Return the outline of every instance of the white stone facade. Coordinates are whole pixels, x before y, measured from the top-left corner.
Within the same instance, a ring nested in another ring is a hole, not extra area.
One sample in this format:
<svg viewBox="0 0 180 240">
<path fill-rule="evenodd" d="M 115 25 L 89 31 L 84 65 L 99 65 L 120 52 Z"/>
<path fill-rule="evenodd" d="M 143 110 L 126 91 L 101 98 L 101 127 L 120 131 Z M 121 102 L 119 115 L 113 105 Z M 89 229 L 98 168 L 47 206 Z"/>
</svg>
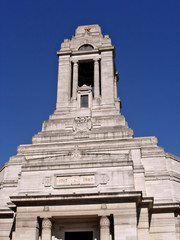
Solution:
<svg viewBox="0 0 180 240">
<path fill-rule="evenodd" d="M 32 144 L 18 146 L 17 155 L 12 157 L 0 168 L 0 240 L 69 240 L 73 239 L 100 240 L 180 240 L 180 158 L 166 152 L 157 145 L 157 139 L 153 137 L 133 137 L 133 132 L 128 126 L 124 117 L 120 112 L 120 100 L 117 96 L 117 88 L 118 74 L 115 67 L 114 56 L 114 48 L 108 35 L 102 36 L 100 25 L 90 25 L 88 26 L 79 26 L 71 40 L 65 39 L 57 53 L 59 61 L 57 100 L 56 110 L 42 126 L 42 131 L 33 137 Z"/>
</svg>

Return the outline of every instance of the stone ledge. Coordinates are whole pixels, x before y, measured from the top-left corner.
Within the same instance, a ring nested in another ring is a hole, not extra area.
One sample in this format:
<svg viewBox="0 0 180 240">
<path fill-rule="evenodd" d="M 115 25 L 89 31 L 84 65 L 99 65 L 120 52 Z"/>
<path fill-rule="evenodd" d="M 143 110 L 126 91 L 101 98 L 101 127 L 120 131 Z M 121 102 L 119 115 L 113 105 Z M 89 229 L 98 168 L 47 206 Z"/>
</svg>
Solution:
<svg viewBox="0 0 180 240">
<path fill-rule="evenodd" d="M 57 204 L 82 204 L 80 203 L 86 204 L 92 202 L 97 204 L 98 203 L 102 203 L 102 200 L 104 203 L 123 202 L 140 202 L 142 198 L 142 192 L 138 191 L 133 191 L 129 192 L 123 191 L 122 192 L 108 193 L 98 192 L 100 193 L 78 194 L 54 195 L 48 194 L 50 195 L 32 195 L 16 196 L 12 196 L 10 197 L 11 203 L 8 203 L 8 204 L 10 208 L 16 205 L 17 206 L 32 206 L 34 205 L 39 206 L 43 204 L 48 204 L 52 205 Z"/>
</svg>

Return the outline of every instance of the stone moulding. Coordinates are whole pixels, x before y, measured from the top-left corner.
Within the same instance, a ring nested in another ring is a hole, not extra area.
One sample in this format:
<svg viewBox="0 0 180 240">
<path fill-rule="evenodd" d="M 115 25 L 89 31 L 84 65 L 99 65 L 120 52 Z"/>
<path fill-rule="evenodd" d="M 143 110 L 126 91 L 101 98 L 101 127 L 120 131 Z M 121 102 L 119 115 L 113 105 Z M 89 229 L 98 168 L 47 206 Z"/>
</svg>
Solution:
<svg viewBox="0 0 180 240">
<path fill-rule="evenodd" d="M 100 204 L 103 202 L 104 204 L 115 203 L 135 202 L 137 206 L 137 209 L 144 207 L 148 208 L 149 214 L 170 212 L 174 212 L 176 214 L 180 214 L 180 204 L 176 203 L 165 203 L 155 204 L 153 198 L 149 197 L 142 197 L 142 192 L 136 191 L 124 191 L 118 192 L 104 193 L 102 192 L 86 194 L 79 194 L 73 193 L 75 194 L 57 195 L 37 195 L 11 196 L 10 198 L 11 202 L 8 203 L 9 208 L 13 209 L 20 206 L 51 206 L 55 205 L 55 206 L 64 204 L 66 205 L 70 203 L 73 204 L 85 204 L 89 203 L 94 204 Z M 11 210 L 7 214 L 12 214 Z"/>
<path fill-rule="evenodd" d="M 19 206 L 24 205 L 38 205 L 38 202 L 41 206 L 42 202 L 46 203 L 46 205 L 51 204 L 57 204 L 58 201 L 59 205 L 61 202 L 68 203 L 68 201 L 75 202 L 73 203 L 77 202 L 81 205 L 81 199 L 83 202 L 90 201 L 96 201 L 93 203 L 102 203 L 102 199 L 104 203 L 113 202 L 119 200 L 118 202 L 126 202 L 126 200 L 131 202 L 135 202 L 138 204 L 143 201 L 141 200 L 146 198 L 142 198 L 142 192 L 138 191 L 123 191 L 121 192 L 112 192 L 108 193 L 101 192 L 85 194 L 75 194 L 77 193 L 71 194 L 67 194 L 61 195 L 63 194 L 51 195 L 53 194 L 45 195 L 30 195 L 12 196 L 10 197 L 11 203 L 10 201 L 9 206 L 14 205 Z M 152 202 L 154 198 L 148 198 L 147 197 L 148 201 L 151 199 Z"/>
</svg>

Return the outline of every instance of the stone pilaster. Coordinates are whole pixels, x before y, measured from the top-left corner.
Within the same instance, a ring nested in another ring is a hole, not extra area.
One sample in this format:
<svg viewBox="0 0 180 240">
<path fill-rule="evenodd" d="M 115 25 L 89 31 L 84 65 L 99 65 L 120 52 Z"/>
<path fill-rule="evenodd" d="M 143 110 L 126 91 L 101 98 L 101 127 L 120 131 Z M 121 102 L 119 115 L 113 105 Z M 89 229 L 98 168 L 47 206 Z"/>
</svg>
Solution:
<svg viewBox="0 0 180 240">
<path fill-rule="evenodd" d="M 128 204 L 127 202 L 127 206 L 124 206 L 118 213 L 114 213 L 114 236 L 115 240 L 128 240 L 126 239 L 133 240 L 137 240 L 137 223 L 136 208 L 136 204 Z"/>
<path fill-rule="evenodd" d="M 78 65 L 77 61 L 74 61 L 73 68 L 73 86 L 72 99 L 75 100 L 76 100 L 77 96 L 77 92 L 78 82 Z"/>
<path fill-rule="evenodd" d="M 114 81 L 114 94 L 115 100 L 118 96 L 117 91 L 117 76 L 115 76 Z"/>
<path fill-rule="evenodd" d="M 71 72 L 71 66 L 70 55 L 65 55 L 67 56 L 59 56 L 58 76 L 58 80 L 57 97 L 57 104 L 56 106 L 57 110 L 64 108 L 66 109 L 68 106 L 70 98 L 70 90 Z"/>
<path fill-rule="evenodd" d="M 42 221 L 42 240 L 51 240 L 51 232 L 52 224 L 50 219 L 48 218 L 44 218 Z"/>
<path fill-rule="evenodd" d="M 13 232 L 13 236 L 12 240 L 39 240 L 39 224 L 37 218 L 38 217 L 28 217 L 18 216 L 17 214 L 16 221 L 16 228 L 14 234 Z"/>
<path fill-rule="evenodd" d="M 113 56 L 113 52 L 111 51 L 105 51 L 101 53 L 101 96 L 102 104 L 108 106 L 113 106 L 114 104 L 114 73 Z"/>
<path fill-rule="evenodd" d="M 145 175 L 144 177 L 145 172 L 143 164 L 142 165 L 141 153 L 140 149 L 132 149 L 130 152 L 134 167 L 133 166 L 134 174 L 134 180 L 135 190 L 140 191 L 144 192 L 143 193 L 143 195 L 146 195 L 145 182 Z"/>
<path fill-rule="evenodd" d="M 150 240 L 154 239 L 169 240 L 177 240 L 176 235 L 176 225 L 175 220 L 174 213 L 153 213 L 151 218 L 150 231 Z"/>
<path fill-rule="evenodd" d="M 110 222 L 108 217 L 106 216 L 102 216 L 100 219 L 100 240 L 110 240 Z"/>
<path fill-rule="evenodd" d="M 177 240 L 180 240 L 180 215 L 176 215 L 175 219 L 176 229 L 176 236 Z"/>
<path fill-rule="evenodd" d="M 11 231 L 13 222 L 13 218 L 1 218 L 1 215 L 0 218 L 0 240 L 9 240 L 9 236 Z"/>
<path fill-rule="evenodd" d="M 100 89 L 99 88 L 99 64 L 98 59 L 95 59 L 94 62 L 94 96 L 95 100 L 97 98 L 99 98 Z"/>
<path fill-rule="evenodd" d="M 145 240 L 143 239 L 149 240 L 149 219 L 148 208 L 141 208 L 140 211 L 139 219 L 138 228 L 138 240 Z"/>
</svg>

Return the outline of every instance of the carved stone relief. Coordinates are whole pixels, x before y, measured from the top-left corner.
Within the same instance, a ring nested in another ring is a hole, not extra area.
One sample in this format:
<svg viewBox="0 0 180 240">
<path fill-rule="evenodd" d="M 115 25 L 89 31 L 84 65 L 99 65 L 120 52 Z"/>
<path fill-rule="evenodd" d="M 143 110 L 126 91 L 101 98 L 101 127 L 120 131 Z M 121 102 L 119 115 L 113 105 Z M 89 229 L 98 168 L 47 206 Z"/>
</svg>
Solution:
<svg viewBox="0 0 180 240">
<path fill-rule="evenodd" d="M 71 154 L 71 158 L 74 159 L 80 158 L 81 156 L 81 152 L 78 148 L 78 146 L 77 144 Z"/>
<path fill-rule="evenodd" d="M 110 179 L 108 175 L 106 174 L 101 174 L 100 177 L 100 184 L 107 184 L 107 183 L 109 180 Z"/>
<path fill-rule="evenodd" d="M 76 117 L 74 120 L 73 127 L 73 131 L 76 132 L 84 132 L 84 131 L 86 132 L 90 130 L 91 130 L 92 126 L 91 118 L 87 116 L 85 117 Z"/>
<path fill-rule="evenodd" d="M 51 185 L 51 178 L 49 177 L 45 177 L 43 181 L 45 187 L 50 187 Z"/>
</svg>

